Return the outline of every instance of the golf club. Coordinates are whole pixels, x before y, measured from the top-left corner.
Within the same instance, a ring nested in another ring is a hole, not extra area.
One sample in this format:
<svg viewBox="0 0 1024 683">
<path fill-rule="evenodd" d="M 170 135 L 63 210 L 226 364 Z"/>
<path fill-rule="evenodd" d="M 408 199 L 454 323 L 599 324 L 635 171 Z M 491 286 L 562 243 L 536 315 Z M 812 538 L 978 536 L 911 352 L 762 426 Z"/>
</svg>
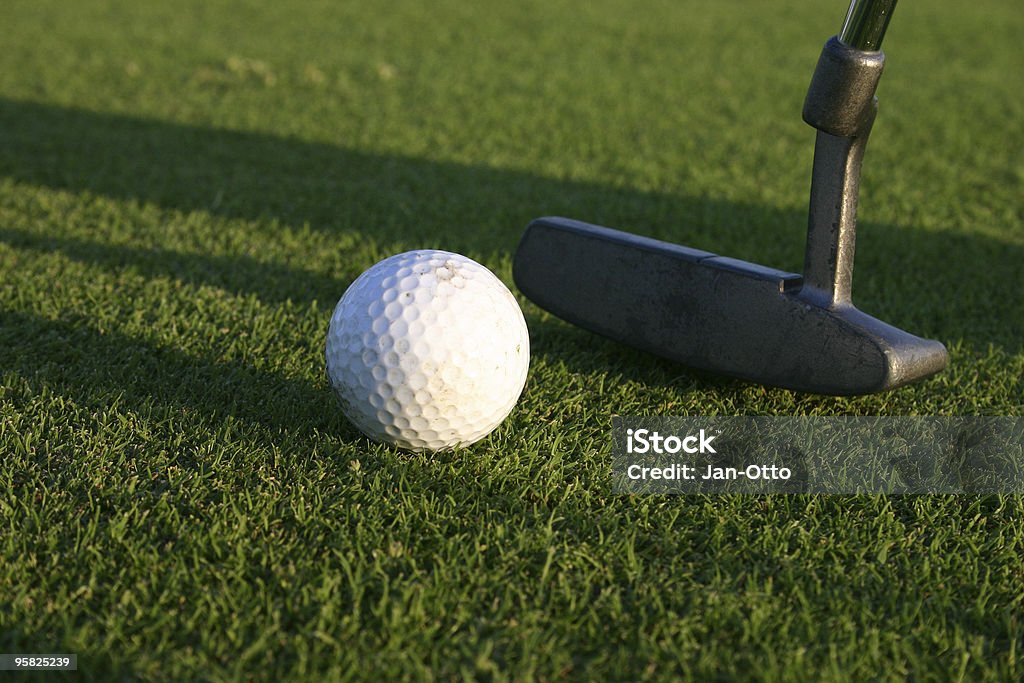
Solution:
<svg viewBox="0 0 1024 683">
<path fill-rule="evenodd" d="M 851 292 L 859 181 L 862 158 L 877 109 L 876 89 L 885 60 L 880 47 L 897 0 L 852 0 L 841 33 L 825 42 L 803 106 L 803 120 L 818 130 L 815 144 L 804 269 L 801 275 L 569 219 L 548 216 L 529 223 L 514 258 L 514 280 L 523 293 L 541 307 L 570 322 L 628 345 L 707 371 L 809 393 L 852 395 L 888 390 L 929 376 L 945 368 L 949 356 L 941 342 L 920 338 L 859 311 L 852 303 Z"/>
</svg>

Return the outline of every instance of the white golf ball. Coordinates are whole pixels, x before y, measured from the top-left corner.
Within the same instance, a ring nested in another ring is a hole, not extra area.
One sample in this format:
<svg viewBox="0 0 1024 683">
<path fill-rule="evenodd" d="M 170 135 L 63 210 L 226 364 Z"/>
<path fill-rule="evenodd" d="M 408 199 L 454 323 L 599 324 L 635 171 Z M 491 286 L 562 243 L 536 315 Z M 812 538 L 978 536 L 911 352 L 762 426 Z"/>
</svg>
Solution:
<svg viewBox="0 0 1024 683">
<path fill-rule="evenodd" d="M 505 419 L 522 393 L 529 365 L 529 336 L 523 314 L 509 289 L 487 268 L 459 254 L 434 250 L 419 250 L 397 254 L 370 267 L 349 286 L 333 312 L 326 341 L 326 370 L 346 416 L 368 437 L 413 451 L 446 449 L 471 444 L 486 436 Z"/>
</svg>

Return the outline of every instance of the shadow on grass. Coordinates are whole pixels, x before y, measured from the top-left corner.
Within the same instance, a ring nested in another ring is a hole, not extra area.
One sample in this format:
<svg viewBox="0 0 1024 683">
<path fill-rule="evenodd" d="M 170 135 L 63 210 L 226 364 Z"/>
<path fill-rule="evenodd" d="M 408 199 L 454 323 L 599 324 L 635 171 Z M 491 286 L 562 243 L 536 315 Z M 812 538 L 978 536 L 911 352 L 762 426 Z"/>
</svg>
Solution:
<svg viewBox="0 0 1024 683">
<path fill-rule="evenodd" d="M 334 301 L 347 284 L 338 279 L 312 270 L 265 262 L 246 255 L 221 256 L 177 251 L 171 249 L 116 245 L 58 235 L 45 235 L 30 231 L 0 227 L 0 241 L 18 249 L 46 252 L 57 252 L 70 259 L 114 270 L 127 269 L 148 277 L 165 277 L 196 286 L 210 286 L 240 294 L 252 293 L 265 303 L 282 303 L 286 301 L 316 301 L 321 309 L 327 311 L 333 309 Z"/>
<path fill-rule="evenodd" d="M 326 384 L 322 387 L 253 367 L 247 363 L 199 357 L 121 333 L 96 330 L 83 319 L 52 320 L 28 314 L 0 310 L 0 367 L 33 383 L 41 382 L 97 410 L 115 404 L 144 415 L 154 408 L 169 408 L 196 414 L 215 428 L 229 418 L 260 426 L 270 433 L 338 433 L 359 436 L 343 419 Z M 18 342 L 31 339 L 31 345 Z"/>
<path fill-rule="evenodd" d="M 806 217 L 803 208 L 789 210 L 704 198 L 651 193 L 541 177 L 530 173 L 369 153 L 323 143 L 183 125 L 0 98 L 0 175 L 23 183 L 151 203 L 167 208 L 255 221 L 250 229 L 273 232 L 280 223 L 385 243 L 483 253 L 511 253 L 526 222 L 539 215 L 561 214 L 679 242 L 789 270 L 800 269 Z M 950 232 L 930 232 L 870 223 L 863 226 L 854 291 L 858 304 L 864 311 L 918 334 L 950 342 L 961 339 L 980 347 L 995 344 L 1014 354 L 1024 348 L 1024 300 L 1006 286 L 1024 281 L 1024 247 L 1012 242 Z M 45 236 L 0 226 L 0 239 L 18 248 L 60 252 L 71 258 L 111 268 L 129 267 L 147 276 L 167 276 L 256 295 L 264 300 L 333 301 L 356 273 L 328 275 L 289 266 L 269 264 L 247 256 L 210 256 L 109 244 L 58 235 Z"/>
</svg>

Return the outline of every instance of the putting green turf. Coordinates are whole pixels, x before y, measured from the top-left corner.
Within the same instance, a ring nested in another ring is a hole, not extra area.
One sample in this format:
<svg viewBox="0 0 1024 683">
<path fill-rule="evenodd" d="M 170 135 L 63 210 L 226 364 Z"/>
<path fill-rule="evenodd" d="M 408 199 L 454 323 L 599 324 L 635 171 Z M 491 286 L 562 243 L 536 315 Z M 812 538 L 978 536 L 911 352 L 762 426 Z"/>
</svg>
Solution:
<svg viewBox="0 0 1024 683">
<path fill-rule="evenodd" d="M 487 441 L 453 454 L 409 455 L 367 442 L 342 419 L 322 373 L 322 345 L 331 309 L 349 282 L 374 261 L 407 248 L 436 247 L 462 252 L 486 264 L 509 284 L 511 256 L 523 225 L 538 214 L 568 215 L 791 270 L 801 266 L 813 132 L 798 115 L 820 46 L 842 20 L 845 2 L 500 2 L 254 3 L 4 0 L 0 75 L 0 652 L 77 652 L 83 680 L 616 679 L 904 680 L 1018 680 L 1024 676 L 1024 506 L 1022 497 L 628 497 L 611 495 L 609 452 L 612 414 L 1024 414 L 1024 82 L 1023 15 L 1012 1 L 901 3 L 887 37 L 881 108 L 865 163 L 855 297 L 861 309 L 949 346 L 952 366 L 933 380 L 886 395 L 841 399 L 807 396 L 699 375 L 573 329 L 523 300 L 534 352 L 527 389 L 509 419 Z"/>
</svg>

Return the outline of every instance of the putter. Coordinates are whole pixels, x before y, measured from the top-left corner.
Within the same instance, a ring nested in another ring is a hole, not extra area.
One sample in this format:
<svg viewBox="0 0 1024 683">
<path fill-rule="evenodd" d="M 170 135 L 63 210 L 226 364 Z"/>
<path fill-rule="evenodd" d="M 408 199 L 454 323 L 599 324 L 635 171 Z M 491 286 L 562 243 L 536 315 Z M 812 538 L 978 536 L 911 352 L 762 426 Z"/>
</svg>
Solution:
<svg viewBox="0 0 1024 683">
<path fill-rule="evenodd" d="M 859 311 L 852 303 L 851 291 L 860 167 L 877 108 L 875 93 L 885 58 L 879 47 L 897 0 L 852 0 L 841 33 L 825 42 L 803 106 L 803 119 L 817 130 L 813 164 L 804 269 L 801 275 L 556 216 L 536 219 L 527 226 L 514 258 L 513 275 L 519 290 L 541 307 L 574 324 L 632 346 L 702 370 L 803 392 L 836 395 L 866 394 L 895 388 L 939 372 L 947 365 L 948 355 L 941 342 L 920 338 Z"/>
</svg>

